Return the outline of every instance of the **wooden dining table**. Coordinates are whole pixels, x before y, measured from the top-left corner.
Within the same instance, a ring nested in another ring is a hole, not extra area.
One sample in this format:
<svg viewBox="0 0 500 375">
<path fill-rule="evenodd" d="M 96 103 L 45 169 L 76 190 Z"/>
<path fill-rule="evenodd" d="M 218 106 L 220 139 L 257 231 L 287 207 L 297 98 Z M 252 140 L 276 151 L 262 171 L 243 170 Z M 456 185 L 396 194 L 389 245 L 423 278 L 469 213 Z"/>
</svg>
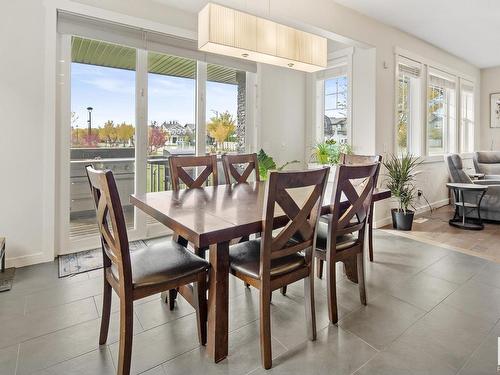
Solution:
<svg viewBox="0 0 500 375">
<path fill-rule="evenodd" d="M 189 243 L 200 248 L 209 247 L 209 260 L 211 265 L 209 279 L 208 308 L 208 330 L 207 351 L 212 359 L 217 363 L 228 356 L 229 249 L 230 241 L 240 238 L 246 238 L 251 235 L 262 231 L 262 220 L 264 212 L 265 181 L 230 185 L 222 185 L 174 191 L 168 191 L 131 195 L 130 201 L 133 205 L 174 231 L 179 242 L 185 245 Z M 329 183 L 326 189 L 321 210 L 323 215 L 330 213 L 331 192 L 334 184 Z M 374 202 L 390 198 L 390 192 L 386 189 L 375 189 L 373 195 Z M 274 227 L 278 228 L 287 224 L 288 220 L 282 211 L 276 210 Z M 297 202 L 308 197 L 308 192 L 303 189 L 293 189 L 290 194 Z M 347 275 L 352 281 L 357 281 L 356 262 L 345 266 Z"/>
</svg>

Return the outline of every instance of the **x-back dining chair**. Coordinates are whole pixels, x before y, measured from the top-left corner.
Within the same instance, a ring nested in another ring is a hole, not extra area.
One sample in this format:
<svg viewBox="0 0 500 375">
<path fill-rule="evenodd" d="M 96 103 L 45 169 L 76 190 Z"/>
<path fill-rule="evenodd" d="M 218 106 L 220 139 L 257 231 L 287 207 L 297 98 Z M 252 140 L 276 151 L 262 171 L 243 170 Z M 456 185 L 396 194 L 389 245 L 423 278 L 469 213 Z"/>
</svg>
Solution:
<svg viewBox="0 0 500 375">
<path fill-rule="evenodd" d="M 230 270 L 232 274 L 260 291 L 260 337 L 262 366 L 268 370 L 272 365 L 270 309 L 272 291 L 299 280 L 304 279 L 305 306 L 308 336 L 310 340 L 316 340 L 316 328 L 314 302 L 314 292 L 313 253 L 318 219 L 329 170 L 325 169 L 297 172 L 271 172 L 266 187 L 262 237 L 231 246 L 229 250 Z M 275 209 L 281 209 L 283 218 L 287 223 L 277 234 L 273 235 L 273 230 L 275 222 Z M 292 190 L 302 188 L 309 190 L 303 193 L 306 199 L 298 199 L 299 203 L 295 200 Z"/>
<path fill-rule="evenodd" d="M 334 325 L 338 320 L 336 296 L 336 263 L 340 261 L 350 267 L 357 266 L 359 291 L 361 303 L 366 305 L 366 295 L 364 277 L 364 261 L 363 256 L 365 232 L 372 204 L 372 196 L 379 167 L 379 163 L 365 165 L 341 165 L 337 167 L 331 201 L 332 213 L 327 222 L 319 221 L 315 252 L 315 256 L 322 261 L 326 261 L 327 273 L 327 287 L 329 318 Z M 341 211 L 341 201 L 347 200 L 347 208 Z M 364 182 L 359 183 L 360 179 Z"/>
<path fill-rule="evenodd" d="M 202 345 L 206 344 L 207 328 L 207 320 L 206 281 L 209 267 L 209 263 L 175 242 L 169 242 L 151 246 L 130 252 L 124 216 L 115 180 L 111 171 L 96 170 L 91 166 L 87 166 L 86 171 L 91 191 L 95 204 L 98 227 L 100 232 L 103 258 L 104 279 L 103 302 L 99 344 L 103 345 L 107 340 L 111 309 L 112 288 L 120 298 L 120 326 L 119 349 L 117 371 L 118 375 L 126 375 L 130 373 L 133 331 L 133 301 L 174 288 L 193 283 L 191 291 L 192 297 L 188 302 L 196 309 L 199 340 Z"/>
<path fill-rule="evenodd" d="M 254 175 L 255 181 L 260 181 L 259 169 L 258 164 L 257 154 L 253 153 L 254 154 L 227 154 L 222 157 L 225 178 L 226 184 L 232 184 L 234 180 L 234 182 L 238 183 L 242 183 L 247 182 L 253 171 Z M 247 165 L 243 168 L 237 168 L 243 165 Z"/>
</svg>

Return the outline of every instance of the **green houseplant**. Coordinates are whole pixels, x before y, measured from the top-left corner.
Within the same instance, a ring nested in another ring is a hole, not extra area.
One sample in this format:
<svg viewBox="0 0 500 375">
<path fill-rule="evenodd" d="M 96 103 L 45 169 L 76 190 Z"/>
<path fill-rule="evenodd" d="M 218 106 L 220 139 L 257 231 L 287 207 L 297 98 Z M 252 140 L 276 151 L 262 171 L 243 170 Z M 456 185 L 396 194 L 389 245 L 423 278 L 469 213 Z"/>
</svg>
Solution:
<svg viewBox="0 0 500 375">
<path fill-rule="evenodd" d="M 262 181 L 267 179 L 268 171 L 272 170 L 276 170 L 280 171 L 287 167 L 288 165 L 292 164 L 299 163 L 299 160 L 295 160 L 287 162 L 281 166 L 277 166 L 273 158 L 266 153 L 262 148 L 257 155 L 258 162 L 259 166 L 259 175 Z"/>
<path fill-rule="evenodd" d="M 345 143 L 338 143 L 334 140 L 328 140 L 316 144 L 313 149 L 312 158 L 313 160 L 322 165 L 335 165 L 339 163 L 341 153 L 342 154 L 352 154 L 352 149 L 350 145 Z"/>
<path fill-rule="evenodd" d="M 387 187 L 391 192 L 392 196 L 398 201 L 398 207 L 391 210 L 393 225 L 394 229 L 407 230 L 411 230 L 414 216 L 414 203 L 417 197 L 418 192 L 414 184 L 416 175 L 418 174 L 417 168 L 422 162 L 419 158 L 408 153 L 400 156 L 391 154 L 383 164 L 386 169 Z"/>
</svg>

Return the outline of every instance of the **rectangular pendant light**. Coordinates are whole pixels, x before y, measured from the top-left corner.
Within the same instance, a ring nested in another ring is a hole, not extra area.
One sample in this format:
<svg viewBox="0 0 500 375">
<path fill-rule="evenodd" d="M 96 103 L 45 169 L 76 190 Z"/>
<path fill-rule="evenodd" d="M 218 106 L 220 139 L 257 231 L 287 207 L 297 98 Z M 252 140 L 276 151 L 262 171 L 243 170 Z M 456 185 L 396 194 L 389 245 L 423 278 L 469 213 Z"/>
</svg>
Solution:
<svg viewBox="0 0 500 375">
<path fill-rule="evenodd" d="M 198 14 L 198 48 L 203 51 L 285 67 L 307 72 L 313 72 L 324 69 L 327 64 L 327 42 L 326 38 L 295 29 L 272 21 L 215 4 L 209 2 Z"/>
</svg>

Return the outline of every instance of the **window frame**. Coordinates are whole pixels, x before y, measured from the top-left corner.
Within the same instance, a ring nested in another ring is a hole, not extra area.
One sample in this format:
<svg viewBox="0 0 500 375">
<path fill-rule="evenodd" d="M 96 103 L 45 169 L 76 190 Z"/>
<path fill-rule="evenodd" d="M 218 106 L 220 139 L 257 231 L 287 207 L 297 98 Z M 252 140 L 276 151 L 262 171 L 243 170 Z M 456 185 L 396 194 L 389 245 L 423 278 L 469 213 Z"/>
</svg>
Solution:
<svg viewBox="0 0 500 375">
<path fill-rule="evenodd" d="M 458 127 L 458 148 L 460 153 L 464 155 L 471 154 L 473 153 L 475 148 L 476 134 L 475 135 L 476 127 L 476 123 L 475 119 L 476 111 L 475 104 L 476 94 L 476 86 L 473 82 L 469 80 L 464 78 L 459 78 L 459 96 L 460 106 Z M 469 87 L 472 89 L 467 91 L 471 92 L 472 100 L 472 140 L 467 140 L 468 143 L 471 142 L 472 150 L 463 150 L 463 145 L 464 140 L 463 138 L 464 131 L 463 103 L 463 97 L 464 87 Z"/>
</svg>

